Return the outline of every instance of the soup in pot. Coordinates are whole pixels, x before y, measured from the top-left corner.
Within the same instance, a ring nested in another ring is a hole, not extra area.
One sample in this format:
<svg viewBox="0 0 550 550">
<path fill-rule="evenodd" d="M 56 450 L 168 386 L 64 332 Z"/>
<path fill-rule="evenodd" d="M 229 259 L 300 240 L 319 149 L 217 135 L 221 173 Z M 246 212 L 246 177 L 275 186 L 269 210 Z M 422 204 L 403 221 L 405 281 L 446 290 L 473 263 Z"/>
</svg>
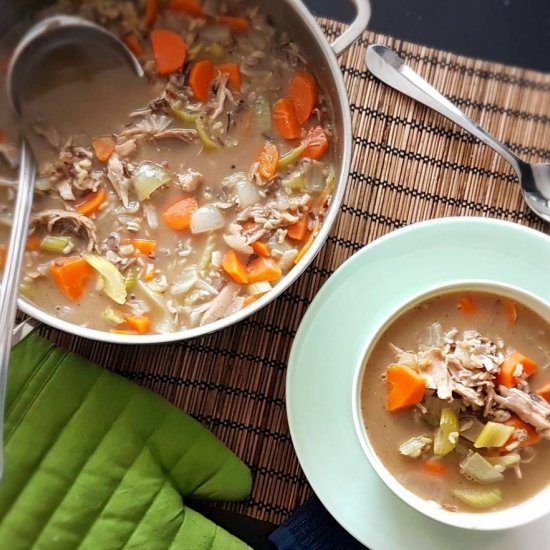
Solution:
<svg viewBox="0 0 550 550">
<path fill-rule="evenodd" d="M 137 82 L 126 66 L 107 66 L 78 77 L 78 64 L 92 66 L 103 58 L 101 51 L 53 51 L 44 58 L 48 69 L 28 93 L 23 107 L 24 121 L 40 166 L 20 293 L 42 310 L 77 325 L 123 334 L 170 333 L 206 325 L 248 307 L 280 281 L 308 251 L 323 222 L 336 180 L 332 148 L 333 138 L 329 105 L 303 53 L 283 34 L 277 32 L 258 8 L 236 0 L 213 2 L 186 1 L 144 2 L 90 0 L 79 2 L 61 2 L 39 15 L 66 12 L 92 19 L 121 38 L 140 60 L 147 76 L 144 83 Z M 16 129 L 2 100 L 0 128 L 0 267 L 5 261 L 18 156 Z"/>
<path fill-rule="evenodd" d="M 361 400 L 362 414 L 370 442 L 385 467 L 406 489 L 451 511 L 494 511 L 521 503 L 548 485 L 550 480 L 550 327 L 539 315 L 520 303 L 486 292 L 450 292 L 427 299 L 395 319 L 379 338 L 366 359 L 361 384 Z"/>
</svg>

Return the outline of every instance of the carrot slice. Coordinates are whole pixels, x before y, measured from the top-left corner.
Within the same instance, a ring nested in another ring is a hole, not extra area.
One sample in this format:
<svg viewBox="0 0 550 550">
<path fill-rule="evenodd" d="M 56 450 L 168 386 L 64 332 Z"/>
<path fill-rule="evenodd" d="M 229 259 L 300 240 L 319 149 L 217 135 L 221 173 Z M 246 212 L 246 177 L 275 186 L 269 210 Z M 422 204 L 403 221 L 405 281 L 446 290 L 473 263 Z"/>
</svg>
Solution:
<svg viewBox="0 0 550 550">
<path fill-rule="evenodd" d="M 198 0 L 170 0 L 167 9 L 171 11 L 183 12 L 193 17 L 203 17 L 204 13 L 201 2 Z"/>
<path fill-rule="evenodd" d="M 309 131 L 304 141 L 307 143 L 306 147 L 302 153 L 302 157 L 310 158 L 316 160 L 323 158 L 329 149 L 329 139 L 324 129 L 318 125 L 314 125 Z"/>
<path fill-rule="evenodd" d="M 536 393 L 550 403 L 550 383 L 549 383 L 537 390 L 536 389 Z"/>
<path fill-rule="evenodd" d="M 180 70 L 184 64 L 187 56 L 187 47 L 181 36 L 174 31 L 162 29 L 155 29 L 150 33 L 150 37 L 157 68 L 158 75 L 168 75 Z"/>
<path fill-rule="evenodd" d="M 304 216 L 297 222 L 288 226 L 287 229 L 287 234 L 291 239 L 299 241 L 304 241 L 308 234 L 308 216 Z"/>
<path fill-rule="evenodd" d="M 231 91 L 240 92 L 242 84 L 242 78 L 239 64 L 232 62 L 220 64 L 216 67 L 221 74 L 228 75 L 228 86 Z"/>
<path fill-rule="evenodd" d="M 203 102 L 208 99 L 211 83 L 215 76 L 215 70 L 213 62 L 210 60 L 202 60 L 195 63 L 192 68 L 189 77 L 189 84 L 196 99 Z"/>
<path fill-rule="evenodd" d="M 270 282 L 277 281 L 282 275 L 282 271 L 278 265 L 271 259 L 262 257 L 258 257 L 249 264 L 248 269 L 248 282 L 251 284 L 261 282 Z"/>
<path fill-rule="evenodd" d="M 249 279 L 246 268 L 242 261 L 234 250 L 230 250 L 225 255 L 222 261 L 222 267 L 229 277 L 235 282 L 241 284 L 248 284 Z"/>
<path fill-rule="evenodd" d="M 516 351 L 505 358 L 501 366 L 496 379 L 497 384 L 511 388 L 516 386 L 519 379 L 519 377 L 514 375 L 517 365 L 520 364 L 523 366 L 523 373 L 528 377 L 535 373 L 538 367 L 536 363 L 521 353 Z"/>
<path fill-rule="evenodd" d="M 128 326 L 132 329 L 139 334 L 143 334 L 149 332 L 151 324 L 150 318 L 146 315 L 126 315 L 125 320 Z"/>
<path fill-rule="evenodd" d="M 422 463 L 423 470 L 427 473 L 434 475 L 446 475 L 449 471 L 449 469 L 441 460 L 429 459 Z"/>
<path fill-rule="evenodd" d="M 141 239 L 125 239 L 121 241 L 121 245 L 127 245 L 131 244 L 134 248 L 139 254 L 148 255 L 153 254 L 156 250 L 157 244 L 155 240 Z"/>
<path fill-rule="evenodd" d="M 41 240 L 37 233 L 33 233 L 32 235 L 28 236 L 26 244 L 26 250 L 32 252 L 37 251 L 41 248 L 40 247 Z"/>
<path fill-rule="evenodd" d="M 94 269 L 80 256 L 76 256 L 56 260 L 50 263 L 49 270 L 51 276 L 62 294 L 71 301 L 77 301 L 82 298 L 89 282 L 94 273 Z"/>
<path fill-rule="evenodd" d="M 7 255 L 7 245 L 3 244 L 0 244 L 0 269 L 4 269 L 6 263 Z"/>
<path fill-rule="evenodd" d="M 266 141 L 262 150 L 259 155 L 258 160 L 259 165 L 258 172 L 262 179 L 266 181 L 271 180 L 277 173 L 277 166 L 279 158 L 279 153 L 275 144 L 270 141 Z"/>
<path fill-rule="evenodd" d="M 115 149 L 116 145 L 115 139 L 111 136 L 102 136 L 100 137 L 96 137 L 92 142 L 92 146 L 94 150 L 96 157 L 100 162 L 105 163 L 109 160 Z"/>
<path fill-rule="evenodd" d="M 508 421 L 504 422 L 507 426 L 511 426 L 517 429 L 524 430 L 527 434 L 527 438 L 522 440 L 518 440 L 514 432 L 508 440 L 499 450 L 502 452 L 506 452 L 506 447 L 511 444 L 517 441 L 519 442 L 519 448 L 535 445 L 540 441 L 540 437 L 534 427 L 526 423 L 514 414 Z"/>
<path fill-rule="evenodd" d="M 155 267 L 153 263 L 148 263 L 146 266 L 145 271 L 143 275 L 143 279 L 147 282 L 148 282 L 152 281 L 155 277 L 156 273 L 156 271 Z"/>
<path fill-rule="evenodd" d="M 297 264 L 305 255 L 311 247 L 318 232 L 320 225 L 319 219 L 316 217 L 315 225 L 313 229 L 310 233 L 308 239 L 292 263 Z"/>
<path fill-rule="evenodd" d="M 189 228 L 191 223 L 191 218 L 198 208 L 197 200 L 193 197 L 187 197 L 177 202 L 167 209 L 163 214 L 164 221 L 169 227 L 175 230 L 184 230 Z"/>
<path fill-rule="evenodd" d="M 471 297 L 465 296 L 458 301 L 457 308 L 460 311 L 465 315 L 470 316 L 475 314 L 477 310 L 475 303 Z"/>
<path fill-rule="evenodd" d="M 389 412 L 394 412 L 414 406 L 421 401 L 424 395 L 426 384 L 426 380 L 416 372 L 407 366 L 395 364 L 388 367 L 386 373 L 386 380 L 390 387 L 387 396 L 387 408 Z"/>
<path fill-rule="evenodd" d="M 93 192 L 86 196 L 83 202 L 82 202 L 76 206 L 77 212 L 81 214 L 86 216 L 90 216 L 98 211 L 102 205 L 106 202 L 108 197 L 107 192 L 104 188 L 100 188 L 95 192 Z"/>
<path fill-rule="evenodd" d="M 273 107 L 273 122 L 279 133 L 284 139 L 295 139 L 301 137 L 301 130 L 292 99 L 288 97 L 285 97 L 278 100 Z"/>
<path fill-rule="evenodd" d="M 289 88 L 289 94 L 293 101 L 299 123 L 303 124 L 309 119 L 314 108 L 318 100 L 318 87 L 315 79 L 308 71 L 300 71 L 295 74 L 291 80 Z"/>
<path fill-rule="evenodd" d="M 144 20 L 145 25 L 150 28 L 153 26 L 156 21 L 158 15 L 159 7 L 159 0 L 147 0 L 145 13 Z"/>
<path fill-rule="evenodd" d="M 124 36 L 123 40 L 125 44 L 132 53 L 139 59 L 145 56 L 145 51 L 140 39 L 135 33 L 128 33 Z"/>
<path fill-rule="evenodd" d="M 259 256 L 265 257 L 269 257 L 271 256 L 271 252 L 269 247 L 265 242 L 261 241 L 256 241 L 251 245 L 255 253 Z"/>
<path fill-rule="evenodd" d="M 250 29 L 250 24 L 248 20 L 242 17 L 230 16 L 221 15 L 216 17 L 215 20 L 216 22 L 224 24 L 230 27 L 234 31 L 239 33 L 246 32 Z"/>
</svg>

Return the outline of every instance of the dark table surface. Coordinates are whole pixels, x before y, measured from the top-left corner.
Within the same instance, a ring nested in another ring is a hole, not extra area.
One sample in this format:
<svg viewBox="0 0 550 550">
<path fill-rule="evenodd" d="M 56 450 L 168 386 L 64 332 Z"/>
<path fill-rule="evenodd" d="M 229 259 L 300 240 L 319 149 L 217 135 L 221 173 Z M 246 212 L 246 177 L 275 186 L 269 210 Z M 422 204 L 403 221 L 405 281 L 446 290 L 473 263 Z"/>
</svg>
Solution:
<svg viewBox="0 0 550 550">
<path fill-rule="evenodd" d="M 371 0 L 372 16 L 369 25 L 370 30 L 439 49 L 450 51 L 459 54 L 542 71 L 550 72 L 550 0 Z M 276 526 L 202 506 L 197 504 L 196 508 L 256 549 L 271 548 L 266 537 Z M 304 0 L 314 14 L 344 21 L 351 21 L 355 11 L 353 5 L 346 0 Z"/>
</svg>

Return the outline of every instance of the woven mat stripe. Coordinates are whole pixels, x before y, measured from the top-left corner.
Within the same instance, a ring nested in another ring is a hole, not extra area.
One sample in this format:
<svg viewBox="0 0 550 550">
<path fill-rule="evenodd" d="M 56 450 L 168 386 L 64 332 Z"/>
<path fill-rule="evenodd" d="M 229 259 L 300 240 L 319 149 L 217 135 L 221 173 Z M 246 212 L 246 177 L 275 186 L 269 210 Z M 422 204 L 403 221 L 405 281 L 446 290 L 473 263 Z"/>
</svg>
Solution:
<svg viewBox="0 0 550 550">
<path fill-rule="evenodd" d="M 417 71 L 465 109 L 471 116 L 529 160 L 550 160 L 550 75 L 461 57 L 367 32 L 339 61 L 349 95 L 354 132 L 355 148 L 348 185 L 340 213 L 322 250 L 303 276 L 275 302 L 236 327 L 190 342 L 172 345 L 128 348 L 86 341 L 45 327 L 44 335 L 159 393 L 200 420 L 250 465 L 254 474 L 253 494 L 246 503 L 215 505 L 278 524 L 311 495 L 311 490 L 301 470 L 290 440 L 284 405 L 285 370 L 293 338 L 309 304 L 329 276 L 359 248 L 388 232 L 418 221 L 448 216 L 479 215 L 511 220 L 549 233 L 549 228 L 526 208 L 511 168 L 491 150 L 438 115 L 384 87 L 364 71 L 365 45 L 379 41 L 395 48 Z M 320 20 L 328 36 L 335 37 L 345 27 L 334 21 Z"/>
</svg>

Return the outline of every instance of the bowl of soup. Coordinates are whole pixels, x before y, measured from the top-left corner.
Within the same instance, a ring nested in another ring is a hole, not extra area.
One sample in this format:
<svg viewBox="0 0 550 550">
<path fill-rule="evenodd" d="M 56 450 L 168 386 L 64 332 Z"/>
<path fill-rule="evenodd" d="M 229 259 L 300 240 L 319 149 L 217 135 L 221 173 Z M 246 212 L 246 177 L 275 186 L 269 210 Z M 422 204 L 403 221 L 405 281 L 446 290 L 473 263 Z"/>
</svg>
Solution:
<svg viewBox="0 0 550 550">
<path fill-rule="evenodd" d="M 80 16 L 101 25 L 120 38 L 141 61 L 147 78 L 137 85 L 123 66 L 101 65 L 106 57 L 94 48 L 44 51 L 43 70 L 21 106 L 27 136 L 38 159 L 39 171 L 22 278 L 20 308 L 32 316 L 55 327 L 90 338 L 123 343 L 166 342 L 199 336 L 228 326 L 257 311 L 286 289 L 315 257 L 335 220 L 347 181 L 351 155 L 351 121 L 344 83 L 335 56 L 358 36 L 368 21 L 368 0 L 357 0 L 360 16 L 353 29 L 331 46 L 303 3 L 293 0 L 277 2 L 130 2 L 91 0 L 84 2 L 55 2 L 35 14 L 36 19 L 58 13 Z M 0 109 L 0 180 L 0 260 L 4 257 L 13 203 L 10 183 L 17 175 L 17 132 L 4 100 Z M 77 73 L 87 65 L 101 69 Z"/>
<path fill-rule="evenodd" d="M 461 281 L 427 291 L 404 304 L 382 324 L 365 347 L 364 355 L 356 370 L 352 398 L 354 422 L 359 441 L 370 464 L 390 489 L 407 504 L 431 518 L 456 527 L 481 530 L 496 530 L 516 527 L 550 513 L 550 304 L 518 288 L 487 281 Z"/>
</svg>

